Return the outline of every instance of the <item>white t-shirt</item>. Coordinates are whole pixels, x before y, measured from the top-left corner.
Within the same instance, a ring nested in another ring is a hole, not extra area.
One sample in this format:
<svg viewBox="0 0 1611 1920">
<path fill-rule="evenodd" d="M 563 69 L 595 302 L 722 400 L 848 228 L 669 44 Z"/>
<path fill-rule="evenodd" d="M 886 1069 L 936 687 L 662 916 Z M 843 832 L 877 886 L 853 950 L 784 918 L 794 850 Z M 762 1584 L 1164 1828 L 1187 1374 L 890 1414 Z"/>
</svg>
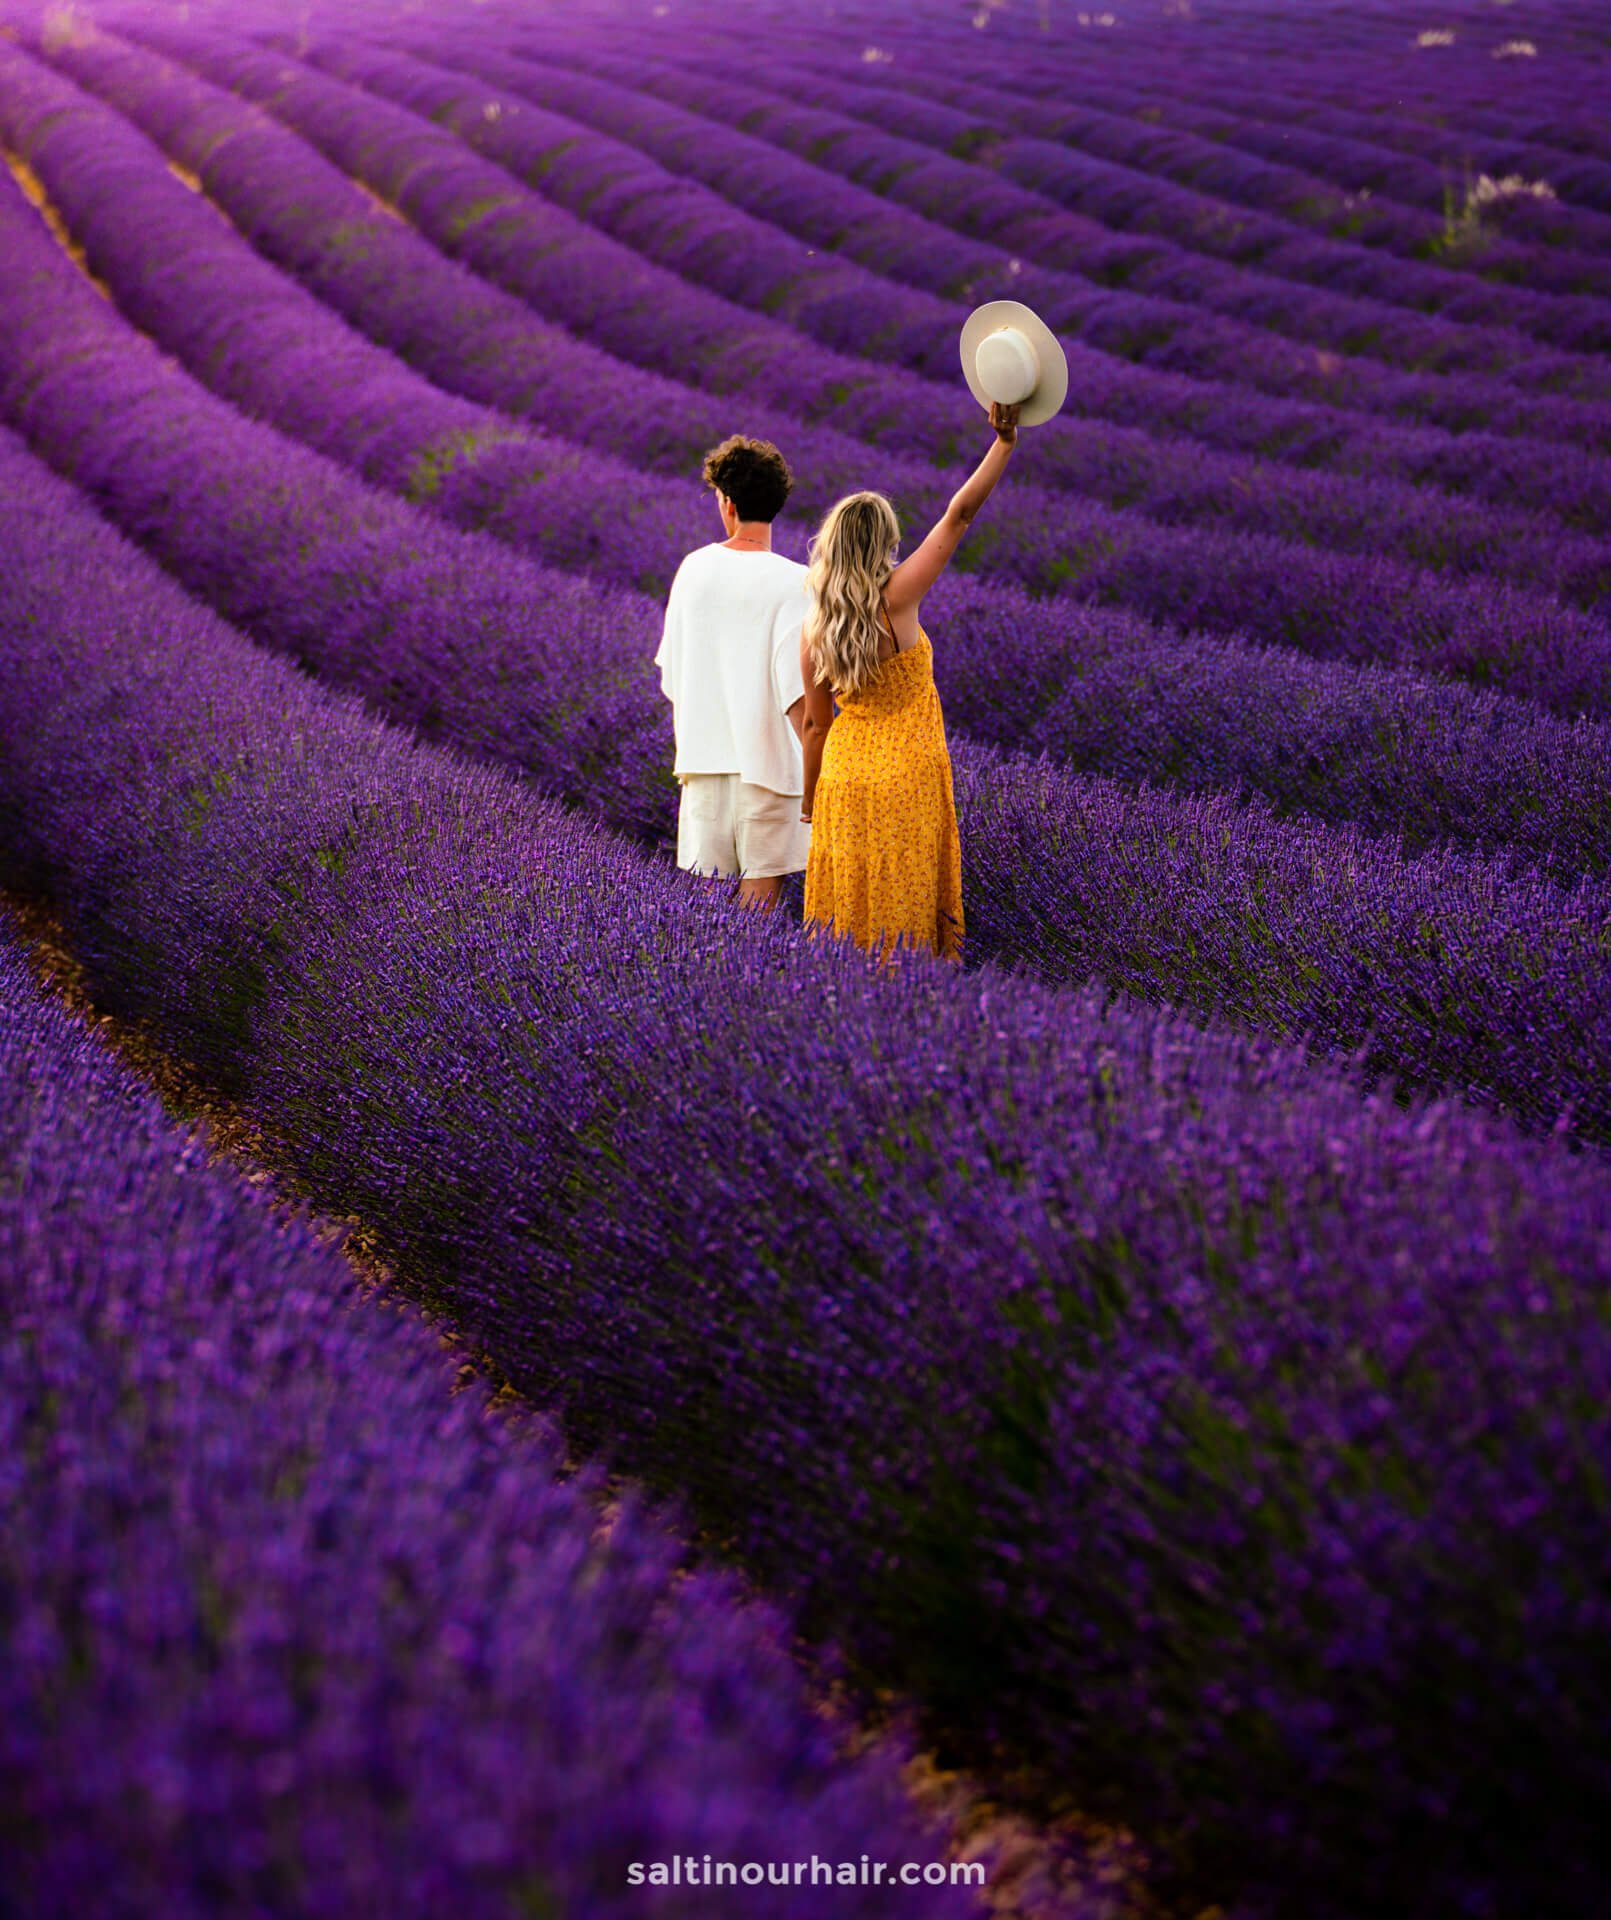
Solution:
<svg viewBox="0 0 1611 1920">
<path fill-rule="evenodd" d="M 685 556 L 669 593 L 662 641 L 655 657 L 664 694 L 672 701 L 676 744 L 675 775 L 736 773 L 745 781 L 789 796 L 803 793 L 802 749 L 786 711 L 805 693 L 800 664 L 801 631 L 806 611 L 805 567 L 771 551 L 735 550 L 714 542 Z"/>
</svg>

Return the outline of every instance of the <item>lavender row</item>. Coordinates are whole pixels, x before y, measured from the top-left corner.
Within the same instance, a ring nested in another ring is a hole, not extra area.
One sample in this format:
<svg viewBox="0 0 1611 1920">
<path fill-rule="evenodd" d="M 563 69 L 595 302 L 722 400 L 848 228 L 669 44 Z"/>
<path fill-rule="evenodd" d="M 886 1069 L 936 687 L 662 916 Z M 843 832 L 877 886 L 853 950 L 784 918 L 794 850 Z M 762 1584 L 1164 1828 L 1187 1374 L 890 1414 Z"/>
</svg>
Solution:
<svg viewBox="0 0 1611 1920">
<path fill-rule="evenodd" d="M 482 1389 L 451 1395 L 452 1369 L 421 1325 L 361 1301 L 342 1255 L 217 1169 L 62 1011 L 41 998 L 0 921 L 0 1431 L 7 1525 L 0 1533 L 0 1776 L 8 1805 L 7 1872 L 31 1914 L 109 1913 L 175 1920 L 293 1911 L 320 1920 L 355 1914 L 504 1916 L 536 1892 L 569 1913 L 624 1916 L 643 1907 L 627 1868 L 677 1856 L 932 1859 L 939 1850 L 902 1805 L 890 1759 L 841 1765 L 784 1652 L 783 1621 L 737 1599 L 724 1576 L 683 1571 L 679 1546 L 630 1499 L 604 1533 L 591 1480 L 555 1481 L 562 1454 L 552 1438 L 490 1415 Z M 961 1916 L 973 1903 L 924 1887 L 837 1891 L 833 1911 Z M 821 1914 L 820 1891 L 768 1888 L 766 1913 Z M 657 1911 L 707 1914 L 712 1894 L 689 1887 L 658 1895 Z M 374 731 L 324 705 L 332 730 Z"/>
<path fill-rule="evenodd" d="M 1249 1888 L 1249 1913 L 1300 1897 L 1316 1915 L 1526 1905 L 1545 1857 L 1555 1910 L 1589 1915 L 1599 1886 L 1599 1659 L 1607 1547 L 1596 1486 L 1608 1452 L 1605 1340 L 1595 1279 L 1611 1250 L 1611 1192 L 1602 1173 L 1447 1105 L 1405 1113 L 1284 1055 L 1141 1013 L 914 961 L 884 976 L 856 955 L 723 908 L 530 800 L 515 783 L 362 726 L 315 687 L 240 646 L 15 452 L 0 449 L 6 659 L 0 690 L 0 829 L 23 833 L 106 989 L 230 1082 L 332 1208 L 372 1222 L 406 1283 L 427 1291 L 514 1381 L 558 1402 L 573 1432 L 689 1496 L 703 1521 L 800 1602 L 812 1630 L 844 1633 L 862 1674 L 919 1689 L 932 1726 L 1165 1833 L 1186 1879 Z M 1485 1755 L 1482 1806 L 1454 1792 L 1474 1749 Z M 1450 1811 L 1427 1833 L 1416 1812 L 1432 1799 Z"/>
<path fill-rule="evenodd" d="M 974 740 L 1012 751 L 1047 754 L 1069 770 L 1107 775 L 1127 783 L 1263 797 L 1278 809 L 1397 837 L 1412 854 L 1446 843 L 1536 863 L 1562 878 L 1611 873 L 1611 728 L 1601 721 L 1559 719 L 1506 695 L 1380 668 L 1360 668 L 1146 623 L 1133 615 L 1045 602 L 953 578 L 932 595 L 929 620 L 942 644 L 935 666 L 951 722 Z"/>
<path fill-rule="evenodd" d="M 998 965 L 1029 969 L 1040 979 L 1077 983 L 1096 976 L 1133 996 L 1309 1045 L 1317 1055 L 1353 1060 L 1367 1074 L 1426 1088 L 1453 1085 L 1538 1127 L 1611 1144 L 1611 1094 L 1604 1077 L 1611 1050 L 1611 892 L 1602 884 L 1565 887 L 1468 854 L 1444 851 L 1407 861 L 1395 844 L 1345 829 L 1291 824 L 1218 795 L 1190 800 L 970 750 L 958 756 L 958 799 L 975 880 L 968 921 L 970 943 Z"/>
<path fill-rule="evenodd" d="M 682 554 L 709 525 L 709 506 L 689 476 L 700 448 L 683 440 L 678 484 L 647 482 L 623 463 L 593 457 L 583 486 L 578 449 L 446 396 L 343 328 L 321 305 L 265 266 L 209 209 L 183 190 L 127 126 L 22 57 L 0 53 L 0 125 L 10 146 L 29 160 L 89 263 L 136 321 L 224 396 L 459 524 L 486 527 L 561 564 L 611 567 L 631 582 L 663 590 Z M 1250 496 L 1253 469 L 1199 453 L 1194 483 L 1158 448 L 1159 503 L 1190 517 L 1204 505 L 1229 505 L 1240 520 L 1290 525 L 1299 493 L 1334 509 L 1325 528 L 1351 545 L 1373 545 L 1377 515 L 1398 505 L 1403 545 L 1475 568 L 1511 561 L 1591 599 L 1611 585 L 1611 549 L 1514 515 L 1511 523 L 1447 501 L 1366 493 L 1294 476 L 1272 497 Z M 1069 547 L 1170 549 L 1159 527 L 1100 518 L 1093 524 L 1069 501 L 1032 486 L 1015 490 L 1011 525 L 990 551 L 993 565 L 1035 587 L 1125 597 L 1125 581 L 1067 574 Z M 230 187 L 243 171 L 257 208 L 283 206 L 277 251 L 340 261 L 335 217 L 315 232 L 301 175 L 286 167 L 269 174 L 274 200 L 263 197 L 261 155 L 236 153 L 221 188 L 245 222 L 254 213 Z M 817 515 L 844 486 L 847 444 L 820 447 L 805 429 L 805 465 L 791 433 L 784 436 L 799 469 L 801 508 Z M 890 461 L 879 475 L 913 520 L 933 519 L 950 492 L 950 478 L 911 461 Z M 1274 550 L 1247 557 L 1264 577 L 1279 576 L 1301 593 L 1307 556 Z M 1120 449 L 1091 448 L 1112 492 L 1131 491 L 1140 479 Z M 1238 577 L 1237 559 L 1209 552 L 1203 574 L 1220 586 Z M 552 417 L 562 427 L 577 414 L 577 392 L 548 390 Z M 420 287 L 386 279 L 392 304 L 418 315 Z M 664 411 L 646 417 L 647 444 L 628 453 L 663 451 Z M 1416 601 L 1410 575 L 1393 584 L 1394 607 Z M 1356 624 L 1373 604 L 1365 585 L 1353 600 Z M 605 539 L 596 503 L 606 499 L 613 535 Z M 1248 581 L 1248 600 L 1270 602 L 1260 583 Z M 160 277 L 148 270 L 153 245 L 165 262 Z M 216 146 L 217 122 L 200 119 Z"/>
<path fill-rule="evenodd" d="M 642 91 L 657 92 L 811 160 L 819 168 L 872 184 L 887 203 L 1024 260 L 1013 281 L 1059 330 L 1088 334 L 1094 284 L 1106 287 L 1114 334 L 1097 342 L 1136 358 L 1153 351 L 1167 363 L 1272 391 L 1297 392 L 1453 423 L 1510 416 L 1523 392 L 1534 397 L 1543 414 L 1534 430 L 1600 445 L 1607 388 L 1594 358 L 1603 332 L 1603 313 L 1583 302 L 1573 352 L 1550 352 L 1509 328 L 1461 328 L 1375 302 L 1330 297 L 1153 242 L 1123 239 L 1026 189 L 837 110 L 843 81 L 823 79 L 774 55 L 746 62 L 716 33 L 692 52 L 686 20 L 676 43 L 659 42 L 653 67 L 630 53 Z M 393 99 L 415 100 L 392 60 L 358 54 L 352 41 L 313 44 L 306 57 Z M 551 29 L 521 39 L 543 62 L 576 59 L 573 39 Z M 487 56 L 458 45 L 454 59 L 481 72 Z M 501 115 L 477 139 L 484 148 L 502 139 Z M 1439 374 L 1463 373 L 1456 399 Z M 619 188 L 619 166 L 607 169 Z"/>
<path fill-rule="evenodd" d="M 1087 788 L 1069 777 L 987 760 L 966 791 L 993 800 L 965 817 L 976 950 L 1069 982 L 1104 973 L 1205 1017 L 1225 1015 L 1347 1055 L 1368 1044 L 1367 1066 L 1423 1085 L 1453 1081 L 1537 1126 L 1566 1125 L 1590 1140 L 1611 1137 L 1611 1113 L 1595 1064 L 1611 1046 L 1601 892 L 1506 875 L 1501 864 L 1448 858 L 1408 866 L 1395 848 L 1332 829 L 1283 826 L 1250 811 Z M 663 841 L 672 811 L 669 726 L 651 669 L 656 603 L 549 574 L 476 538 L 439 530 L 197 392 L 152 352 L 125 354 L 116 379 L 88 380 L 85 344 L 58 305 L 32 338 L 17 305 L 1 310 L 31 387 L 19 410 L 45 445 L 196 591 L 270 644 L 380 701 L 387 712 L 529 772 L 608 822 Z M 104 303 L 73 285 L 78 306 L 104 326 Z M 989 710 L 989 668 L 975 703 Z M 1495 1022 L 1496 1004 L 1523 1017 Z M 70 408 L 53 388 L 70 381 Z"/>
<path fill-rule="evenodd" d="M 430 257 L 412 231 L 318 169 L 301 142 L 278 141 L 273 166 L 250 167 L 246 154 L 267 155 L 271 126 L 148 57 L 138 64 L 104 36 L 55 44 L 51 53 L 87 85 L 112 90 L 119 106 L 195 169 L 258 243 L 371 332 L 424 359 L 434 378 L 525 413 L 557 388 L 508 360 L 517 347 L 547 365 L 558 355 L 628 385 L 619 407 L 593 425 L 664 451 L 652 423 L 728 397 L 799 432 L 802 415 L 843 450 L 859 438 L 928 460 L 948 461 L 978 420 L 949 377 L 945 388 L 808 348 L 770 372 L 779 341 L 750 317 L 725 310 L 728 346 L 718 367 L 689 359 L 683 344 L 711 326 L 709 301 L 689 307 L 686 285 L 554 210 L 508 203 L 508 176 L 484 167 L 464 176 L 465 153 L 390 109 L 272 56 L 209 40 L 203 51 L 194 32 L 161 44 L 261 102 L 372 191 L 403 194 L 408 216 L 452 258 Z M 1499 435 L 1416 430 L 1138 368 L 1071 343 L 1072 407 L 1155 433 L 1162 424 L 1230 450 L 1341 469 L 1373 482 L 1388 476 L 1474 494 L 1509 512 L 1519 505 L 1598 531 L 1611 507 L 1611 468 L 1593 456 Z M 1036 440 L 1050 479 L 1079 489 L 1115 485 L 1147 451 L 1130 437 L 1118 447 L 1119 477 L 1105 480 L 1089 428 L 1072 420 L 1042 428 Z M 475 311 L 475 353 L 419 337 L 438 300 Z M 662 378 L 657 405 L 631 406 L 645 374 L 668 364 L 706 390 L 675 402 Z M 281 171 L 309 197 L 299 219 L 275 220 Z M 539 320 L 538 311 L 609 345 L 621 358 L 606 359 Z M 420 281 L 420 298 L 403 298 L 383 270 L 383 254 Z M 564 247 L 565 273 L 533 272 L 527 259 Z M 315 220 L 341 223 L 329 247 L 296 230 Z M 378 130 L 397 136 L 397 156 L 383 165 L 375 156 Z M 919 328 L 925 353 L 954 331 L 951 318 L 941 329 Z M 610 286 L 637 289 L 630 306 L 603 297 Z M 484 235 L 478 223 L 497 203 L 501 229 Z M 1263 464 L 1259 487 L 1287 484 Z M 1301 511 L 1347 524 L 1309 500 Z M 517 220 L 514 246 L 501 230 Z M 1191 459 L 1173 439 L 1168 454 Z M 569 406 L 573 434 L 585 426 Z"/>
</svg>

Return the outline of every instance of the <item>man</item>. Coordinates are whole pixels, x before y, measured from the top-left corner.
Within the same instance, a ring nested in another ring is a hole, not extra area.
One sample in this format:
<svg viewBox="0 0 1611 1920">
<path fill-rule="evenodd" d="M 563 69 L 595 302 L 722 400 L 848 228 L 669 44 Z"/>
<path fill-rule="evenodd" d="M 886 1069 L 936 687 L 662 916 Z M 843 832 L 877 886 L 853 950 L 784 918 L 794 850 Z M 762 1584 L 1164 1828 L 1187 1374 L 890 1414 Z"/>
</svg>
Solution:
<svg viewBox="0 0 1611 1920">
<path fill-rule="evenodd" d="M 788 497 L 793 477 L 775 445 L 736 435 L 712 450 L 704 460 L 703 479 L 714 490 L 726 538 L 686 555 L 672 583 L 657 660 L 663 691 L 673 704 L 677 777 L 681 784 L 677 864 L 703 874 L 738 875 L 740 899 L 764 911 L 776 907 L 784 875 L 806 868 L 811 828 L 800 819 L 803 770 L 800 736 L 805 712 L 799 641 L 806 608 L 804 567 L 772 550 L 772 523 Z"/>
</svg>

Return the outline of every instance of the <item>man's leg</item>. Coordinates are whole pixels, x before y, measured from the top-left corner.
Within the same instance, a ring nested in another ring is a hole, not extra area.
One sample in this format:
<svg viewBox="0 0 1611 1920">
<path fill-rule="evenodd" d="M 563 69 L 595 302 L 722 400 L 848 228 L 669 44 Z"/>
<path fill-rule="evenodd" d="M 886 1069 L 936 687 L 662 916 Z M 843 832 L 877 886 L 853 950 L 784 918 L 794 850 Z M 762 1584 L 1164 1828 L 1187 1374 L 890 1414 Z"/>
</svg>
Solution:
<svg viewBox="0 0 1611 1920">
<path fill-rule="evenodd" d="M 734 808 L 735 838 L 741 876 L 739 898 L 744 904 L 763 912 L 773 912 L 782 896 L 784 875 L 805 868 L 810 829 L 799 820 L 800 797 L 783 795 L 742 782 L 736 787 Z"/>
<path fill-rule="evenodd" d="M 688 775 L 683 778 L 678 827 L 678 865 L 711 882 L 729 882 L 740 870 L 734 830 L 734 796 L 739 783 L 734 775 Z"/>
</svg>

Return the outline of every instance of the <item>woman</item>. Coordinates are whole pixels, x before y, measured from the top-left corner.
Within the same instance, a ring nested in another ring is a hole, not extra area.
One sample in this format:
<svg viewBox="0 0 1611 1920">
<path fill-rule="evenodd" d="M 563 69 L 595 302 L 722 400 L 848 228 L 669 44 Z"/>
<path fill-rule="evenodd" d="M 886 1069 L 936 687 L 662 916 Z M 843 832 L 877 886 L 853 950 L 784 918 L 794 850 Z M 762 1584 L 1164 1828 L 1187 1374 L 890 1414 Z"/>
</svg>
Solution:
<svg viewBox="0 0 1611 1920">
<path fill-rule="evenodd" d="M 806 585 L 808 606 L 801 642 L 805 695 L 803 819 L 812 823 L 805 896 L 805 918 L 888 954 L 899 942 L 959 960 L 963 930 L 960 850 L 942 711 L 932 672 L 932 648 L 920 620 L 921 599 L 944 569 L 1004 471 L 1017 437 L 1019 408 L 992 404 L 990 418 L 996 436 L 988 453 L 915 553 L 896 565 L 899 524 L 889 500 L 872 491 L 850 495 L 833 506 L 812 542 Z"/>
</svg>

